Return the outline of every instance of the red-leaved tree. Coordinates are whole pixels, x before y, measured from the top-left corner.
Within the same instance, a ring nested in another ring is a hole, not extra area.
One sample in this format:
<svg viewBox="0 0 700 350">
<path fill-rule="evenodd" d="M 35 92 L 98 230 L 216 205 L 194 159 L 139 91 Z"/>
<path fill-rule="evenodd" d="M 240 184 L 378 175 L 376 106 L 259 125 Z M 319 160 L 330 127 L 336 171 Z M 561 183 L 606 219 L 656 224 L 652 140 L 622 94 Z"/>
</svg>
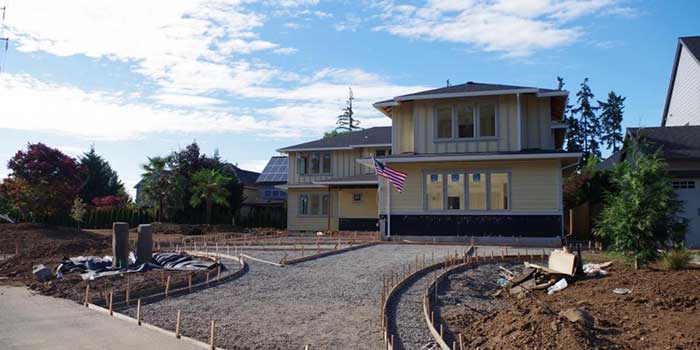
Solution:
<svg viewBox="0 0 700 350">
<path fill-rule="evenodd" d="M 48 217 L 69 212 L 73 201 L 77 197 L 85 179 L 84 171 L 76 160 L 55 149 L 40 143 L 28 144 L 26 151 L 20 149 L 8 163 L 8 168 L 12 171 L 2 184 L 2 191 L 24 217 L 33 221 L 42 221 Z"/>
</svg>

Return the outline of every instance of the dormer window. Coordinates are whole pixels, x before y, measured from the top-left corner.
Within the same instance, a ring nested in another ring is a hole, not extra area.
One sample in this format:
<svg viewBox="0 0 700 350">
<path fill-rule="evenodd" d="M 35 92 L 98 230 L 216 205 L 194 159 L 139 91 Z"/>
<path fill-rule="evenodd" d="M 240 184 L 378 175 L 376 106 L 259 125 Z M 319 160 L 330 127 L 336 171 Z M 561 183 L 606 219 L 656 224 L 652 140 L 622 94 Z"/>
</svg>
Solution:
<svg viewBox="0 0 700 350">
<path fill-rule="evenodd" d="M 496 105 L 492 103 L 467 103 L 448 105 L 439 105 L 435 107 L 435 140 L 458 140 L 471 139 L 492 138 L 497 136 L 496 129 L 497 131 Z"/>
</svg>

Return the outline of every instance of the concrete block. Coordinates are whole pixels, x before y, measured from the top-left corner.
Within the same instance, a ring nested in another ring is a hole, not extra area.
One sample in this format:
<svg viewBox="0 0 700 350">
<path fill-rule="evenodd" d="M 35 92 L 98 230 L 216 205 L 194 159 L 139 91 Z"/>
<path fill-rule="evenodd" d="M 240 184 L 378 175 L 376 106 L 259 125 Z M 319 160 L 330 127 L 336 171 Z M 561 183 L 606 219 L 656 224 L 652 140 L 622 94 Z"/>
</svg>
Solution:
<svg viewBox="0 0 700 350">
<path fill-rule="evenodd" d="M 129 228 L 128 223 L 120 222 L 113 222 L 113 238 L 112 243 L 113 253 L 113 257 L 112 268 L 124 268 L 128 266 L 129 246 L 128 232 Z"/>
<path fill-rule="evenodd" d="M 137 233 L 138 231 L 137 246 L 137 264 L 149 263 L 152 259 L 153 245 L 152 233 L 152 229 L 150 224 L 143 224 L 138 226 Z"/>
</svg>

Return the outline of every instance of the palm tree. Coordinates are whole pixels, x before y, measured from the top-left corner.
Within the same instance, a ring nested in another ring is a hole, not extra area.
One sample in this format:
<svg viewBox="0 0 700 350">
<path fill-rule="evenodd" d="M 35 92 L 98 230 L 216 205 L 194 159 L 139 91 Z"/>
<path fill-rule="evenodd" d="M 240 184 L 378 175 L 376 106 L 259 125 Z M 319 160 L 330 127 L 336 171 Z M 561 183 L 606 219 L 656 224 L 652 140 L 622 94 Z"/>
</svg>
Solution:
<svg viewBox="0 0 700 350">
<path fill-rule="evenodd" d="M 162 221 L 164 218 L 167 210 L 181 206 L 183 189 L 182 179 L 181 179 L 167 168 L 169 159 L 165 157 L 149 157 L 147 164 L 142 165 L 143 172 L 142 177 L 143 183 L 142 188 L 144 197 L 154 205 L 157 216 L 157 220 Z"/>
<path fill-rule="evenodd" d="M 232 179 L 224 175 L 219 171 L 214 169 L 204 169 L 195 173 L 192 177 L 192 186 L 191 190 L 193 194 L 189 203 L 194 207 L 198 207 L 203 201 L 206 205 L 206 221 L 209 225 L 211 221 L 211 213 L 213 204 L 221 205 L 228 207 L 229 205 L 227 198 L 230 193 L 224 186 Z"/>
</svg>

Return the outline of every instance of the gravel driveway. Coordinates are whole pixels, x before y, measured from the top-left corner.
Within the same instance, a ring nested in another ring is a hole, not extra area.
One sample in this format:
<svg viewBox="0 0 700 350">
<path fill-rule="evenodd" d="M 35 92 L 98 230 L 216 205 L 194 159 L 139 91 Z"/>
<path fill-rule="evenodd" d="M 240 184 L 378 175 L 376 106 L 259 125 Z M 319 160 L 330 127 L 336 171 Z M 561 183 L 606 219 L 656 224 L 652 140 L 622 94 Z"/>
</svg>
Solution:
<svg viewBox="0 0 700 350">
<path fill-rule="evenodd" d="M 210 320 L 216 320 L 217 345 L 229 349 L 303 349 L 306 344 L 311 349 L 379 349 L 382 344 L 379 320 L 382 274 L 391 270 L 400 271 L 402 266 L 415 262 L 416 257 L 429 256 L 433 253 L 437 259 L 464 247 L 452 246 L 404 245 L 382 244 L 281 268 L 249 260 L 250 269 L 244 276 L 228 283 L 192 294 L 166 300 L 141 307 L 144 321 L 169 329 L 174 329 L 177 310 L 182 310 L 182 333 L 208 342 Z"/>
</svg>

